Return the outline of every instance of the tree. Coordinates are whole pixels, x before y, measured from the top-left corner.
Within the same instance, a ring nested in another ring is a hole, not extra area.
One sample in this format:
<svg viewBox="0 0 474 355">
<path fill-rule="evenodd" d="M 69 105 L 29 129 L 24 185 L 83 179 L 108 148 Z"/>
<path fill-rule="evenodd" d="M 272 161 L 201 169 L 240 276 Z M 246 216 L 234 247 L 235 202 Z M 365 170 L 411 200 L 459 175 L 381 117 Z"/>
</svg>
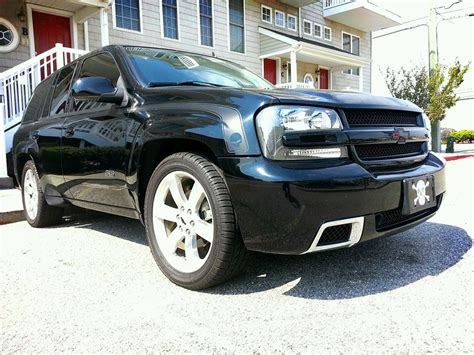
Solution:
<svg viewBox="0 0 474 355">
<path fill-rule="evenodd" d="M 436 65 L 430 74 L 425 66 L 417 66 L 410 69 L 401 68 L 397 71 L 388 67 L 386 71 L 385 80 L 389 90 L 394 97 L 411 101 L 423 109 L 430 119 L 433 134 L 432 147 L 433 151 L 439 151 L 438 123 L 445 118 L 446 111 L 457 103 L 459 97 L 455 94 L 455 90 L 462 84 L 465 75 L 469 68 L 469 64 L 463 66 L 457 59 L 452 68 L 444 65 Z"/>
</svg>

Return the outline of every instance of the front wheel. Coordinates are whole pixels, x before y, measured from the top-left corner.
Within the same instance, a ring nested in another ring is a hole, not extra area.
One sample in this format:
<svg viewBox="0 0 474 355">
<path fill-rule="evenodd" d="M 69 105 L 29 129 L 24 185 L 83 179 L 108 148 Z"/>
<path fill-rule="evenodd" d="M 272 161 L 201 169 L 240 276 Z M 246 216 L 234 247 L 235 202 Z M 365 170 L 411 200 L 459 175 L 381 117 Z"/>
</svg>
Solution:
<svg viewBox="0 0 474 355">
<path fill-rule="evenodd" d="M 177 153 L 166 158 L 153 172 L 148 185 L 145 200 L 145 222 L 149 244 L 153 255 L 162 272 L 174 283 L 190 289 L 203 289 L 223 282 L 242 270 L 245 264 L 247 253 L 237 227 L 234 211 L 229 193 L 224 181 L 216 166 L 204 157 L 189 153 Z"/>
</svg>

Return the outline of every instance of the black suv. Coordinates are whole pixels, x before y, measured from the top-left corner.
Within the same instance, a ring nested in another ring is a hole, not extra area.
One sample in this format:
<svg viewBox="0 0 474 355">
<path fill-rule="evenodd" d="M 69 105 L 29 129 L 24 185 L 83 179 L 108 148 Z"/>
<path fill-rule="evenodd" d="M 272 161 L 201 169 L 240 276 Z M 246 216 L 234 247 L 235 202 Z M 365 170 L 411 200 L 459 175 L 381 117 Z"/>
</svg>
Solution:
<svg viewBox="0 0 474 355">
<path fill-rule="evenodd" d="M 266 81 L 242 67 L 222 59 L 166 49 L 126 46 L 109 46 L 82 57 L 52 74 L 37 87 L 14 139 L 14 163 L 16 176 L 23 191 L 23 201 L 27 220 L 34 227 L 46 226 L 59 221 L 67 204 L 139 219 L 145 224 L 149 245 L 158 265 L 170 280 L 184 287 L 198 289 L 214 285 L 236 274 L 244 266 L 248 250 L 285 254 L 300 254 L 350 246 L 383 235 L 398 233 L 426 220 L 439 208 L 445 188 L 444 162 L 429 152 L 429 122 L 421 110 L 410 102 L 355 93 L 278 90 Z"/>
</svg>

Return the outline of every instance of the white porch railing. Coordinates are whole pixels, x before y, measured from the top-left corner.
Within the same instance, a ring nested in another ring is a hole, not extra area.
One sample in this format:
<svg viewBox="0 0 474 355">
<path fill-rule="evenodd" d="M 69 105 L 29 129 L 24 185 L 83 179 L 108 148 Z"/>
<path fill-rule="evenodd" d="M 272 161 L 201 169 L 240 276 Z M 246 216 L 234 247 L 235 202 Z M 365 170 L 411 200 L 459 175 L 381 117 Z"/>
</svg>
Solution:
<svg viewBox="0 0 474 355">
<path fill-rule="evenodd" d="M 0 73 L 0 177 L 6 176 L 6 169 L 4 161 L 5 154 L 10 151 L 13 137 L 12 128 L 19 123 L 36 86 L 45 78 L 53 72 L 87 52 L 83 50 L 69 48 L 65 47 L 61 44 L 56 44 L 56 46 L 45 52 L 22 63 L 10 69 Z M 6 136 L 5 131 L 9 131 Z"/>
<path fill-rule="evenodd" d="M 285 89 L 315 89 L 314 85 L 312 84 L 301 82 L 297 82 L 295 83 L 285 83 L 274 85 L 278 88 Z"/>
<path fill-rule="evenodd" d="M 340 5 L 351 2 L 355 1 L 353 0 L 323 0 L 323 8 L 326 9 Z"/>
</svg>

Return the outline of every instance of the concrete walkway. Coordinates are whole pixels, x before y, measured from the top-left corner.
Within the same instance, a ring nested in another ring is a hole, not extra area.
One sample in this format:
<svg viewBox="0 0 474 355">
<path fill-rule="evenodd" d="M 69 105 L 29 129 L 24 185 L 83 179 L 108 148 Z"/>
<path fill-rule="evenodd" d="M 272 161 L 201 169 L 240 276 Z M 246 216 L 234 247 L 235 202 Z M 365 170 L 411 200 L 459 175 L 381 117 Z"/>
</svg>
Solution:
<svg viewBox="0 0 474 355">
<path fill-rule="evenodd" d="M 21 191 L 18 189 L 6 189 L 4 190 L 0 190 L 0 224 L 4 224 L 11 223 L 19 221 L 24 220 L 23 208 L 22 204 Z"/>
</svg>

